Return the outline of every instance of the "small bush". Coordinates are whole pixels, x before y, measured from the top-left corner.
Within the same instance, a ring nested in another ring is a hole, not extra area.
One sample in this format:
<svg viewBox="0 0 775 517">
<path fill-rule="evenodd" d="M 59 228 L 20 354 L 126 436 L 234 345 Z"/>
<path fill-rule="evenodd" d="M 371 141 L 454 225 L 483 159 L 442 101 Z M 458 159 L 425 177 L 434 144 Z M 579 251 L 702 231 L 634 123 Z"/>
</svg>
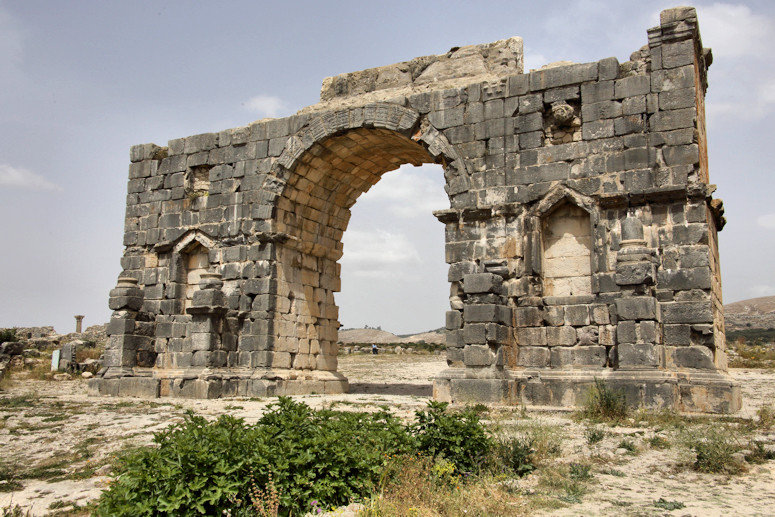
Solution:
<svg viewBox="0 0 775 517">
<path fill-rule="evenodd" d="M 585 438 L 588 444 L 593 445 L 603 440 L 606 434 L 604 430 L 597 427 L 587 427 L 584 432 Z"/>
<path fill-rule="evenodd" d="M 595 379 L 593 386 L 590 388 L 586 402 L 580 414 L 585 418 L 597 421 L 617 422 L 621 421 L 628 416 L 629 412 L 625 397 L 623 392 L 611 388 L 603 381 L 599 379 Z"/>
<path fill-rule="evenodd" d="M 499 440 L 496 446 L 496 462 L 501 466 L 520 477 L 524 476 L 535 470 L 533 456 L 536 452 L 534 448 L 531 440 L 524 437 L 512 437 Z"/>
<path fill-rule="evenodd" d="M 617 448 L 626 450 L 630 453 L 636 453 L 637 451 L 637 447 L 633 441 L 629 439 L 625 438 L 620 441 L 620 442 L 617 446 Z"/>
<path fill-rule="evenodd" d="M 686 508 L 683 503 L 676 501 L 671 501 L 661 498 L 656 501 L 652 504 L 657 508 L 663 509 L 669 511 Z"/>
<path fill-rule="evenodd" d="M 183 421 L 153 436 L 158 448 L 142 448 L 121 457 L 117 465 L 115 482 L 102 494 L 96 514 L 124 516 L 168 514 L 182 515 L 195 514 L 219 515 L 225 511 L 244 512 L 253 491 L 253 485 L 277 489 L 280 515 L 303 514 L 309 507 L 310 501 L 315 500 L 330 506 L 338 506 L 367 496 L 378 482 L 386 459 L 392 453 L 411 450 L 412 439 L 398 420 L 387 413 L 343 413 L 327 410 L 314 412 L 306 405 L 282 396 L 255 425 L 246 425 L 243 420 L 225 414 L 212 423 L 189 412 Z"/>
<path fill-rule="evenodd" d="M 770 429 L 775 423 L 775 411 L 771 405 L 764 405 L 756 411 L 758 417 L 757 426 L 763 429 Z"/>
<path fill-rule="evenodd" d="M 702 472 L 736 474 L 744 470 L 744 466 L 737 462 L 733 455 L 741 450 L 740 442 L 736 437 L 736 431 L 728 426 L 710 425 L 686 432 L 684 439 L 686 446 L 695 453 L 694 469 Z"/>
<path fill-rule="evenodd" d="M 655 436 L 648 438 L 647 441 L 651 447 L 657 449 L 662 450 L 670 448 L 671 446 L 670 442 L 666 439 L 656 434 Z"/>
<path fill-rule="evenodd" d="M 16 331 L 15 329 L 5 329 L 0 331 L 0 344 L 7 342 L 14 342 L 17 340 Z"/>
<path fill-rule="evenodd" d="M 761 464 L 767 461 L 775 459 L 775 452 L 767 449 L 763 443 L 755 441 L 751 441 L 749 448 L 751 453 L 745 455 L 745 459 L 748 463 L 755 464 Z"/>
<path fill-rule="evenodd" d="M 411 426 L 411 433 L 415 436 L 417 450 L 432 457 L 442 457 L 452 462 L 458 471 L 465 474 L 477 473 L 484 466 L 493 445 L 493 441 L 488 435 L 485 428 L 481 423 L 479 415 L 470 410 L 454 413 L 447 411 L 448 404 L 430 401 L 427 410 L 416 412 L 417 422 Z"/>
</svg>

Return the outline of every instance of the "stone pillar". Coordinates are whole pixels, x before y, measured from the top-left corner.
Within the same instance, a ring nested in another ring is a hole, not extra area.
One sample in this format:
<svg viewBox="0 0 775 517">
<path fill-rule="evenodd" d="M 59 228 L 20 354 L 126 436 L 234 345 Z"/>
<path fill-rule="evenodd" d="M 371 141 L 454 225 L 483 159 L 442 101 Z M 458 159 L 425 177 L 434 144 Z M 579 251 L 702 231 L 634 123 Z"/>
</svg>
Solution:
<svg viewBox="0 0 775 517">
<path fill-rule="evenodd" d="M 83 315 L 75 315 L 76 323 L 76 328 L 75 332 L 78 333 L 82 333 L 82 322 L 85 316 Z"/>
<path fill-rule="evenodd" d="M 136 316 L 142 306 L 144 297 L 143 289 L 139 288 L 137 279 L 130 277 L 120 277 L 115 288 L 110 291 L 109 307 L 114 311 L 108 326 L 108 343 L 105 351 L 103 366 L 108 369 L 109 373 L 111 369 L 119 371 L 125 368 L 133 368 L 137 363 L 137 351 L 140 347 L 139 339 L 143 337 L 134 335 Z"/>
<path fill-rule="evenodd" d="M 191 350 L 191 367 L 227 367 L 228 354 L 222 347 L 222 319 L 226 312 L 224 295 L 222 291 L 223 283 L 221 274 L 209 272 L 201 275 L 199 283 L 199 290 L 194 293 L 191 306 L 185 311 L 192 316 L 191 332 L 186 339 L 186 349 Z"/>
</svg>

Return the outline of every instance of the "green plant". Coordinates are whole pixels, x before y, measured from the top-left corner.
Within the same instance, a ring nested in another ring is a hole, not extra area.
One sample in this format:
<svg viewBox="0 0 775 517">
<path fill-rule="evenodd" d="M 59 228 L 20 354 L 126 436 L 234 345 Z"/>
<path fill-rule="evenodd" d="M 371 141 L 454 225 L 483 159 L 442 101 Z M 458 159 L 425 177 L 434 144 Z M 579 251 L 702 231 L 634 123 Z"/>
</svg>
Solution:
<svg viewBox="0 0 775 517">
<path fill-rule="evenodd" d="M 629 412 L 624 393 L 622 391 L 611 388 L 602 380 L 596 378 L 593 385 L 590 387 L 585 404 L 581 412 L 582 417 L 592 420 L 599 421 L 619 422 L 628 416 Z"/>
<path fill-rule="evenodd" d="M 775 459 L 775 451 L 771 450 L 768 450 L 762 442 L 752 441 L 750 444 L 750 452 L 745 455 L 745 459 L 748 463 L 759 464 Z"/>
<path fill-rule="evenodd" d="M 9 505 L 2 508 L 2 517 L 32 517 L 31 509 L 22 507 L 18 505 L 9 504 Z"/>
<path fill-rule="evenodd" d="M 526 475 L 535 470 L 535 466 L 533 460 L 533 456 L 536 452 L 530 439 L 526 437 L 518 436 L 499 439 L 496 445 L 496 462 L 520 477 Z"/>
<path fill-rule="evenodd" d="M 595 444 L 603 440 L 606 434 L 604 430 L 598 427 L 587 427 L 584 432 L 585 439 L 589 445 Z"/>
<path fill-rule="evenodd" d="M 484 464 L 490 452 L 493 442 L 488 435 L 477 414 L 469 410 L 455 413 L 447 411 L 448 404 L 434 401 L 429 401 L 427 410 L 415 412 L 417 421 L 410 429 L 415 438 L 417 450 L 432 457 L 440 456 L 454 463 L 457 470 L 465 474 L 478 472 Z"/>
<path fill-rule="evenodd" d="M 761 407 L 756 411 L 758 418 L 757 427 L 764 429 L 768 429 L 772 427 L 775 422 L 775 411 L 771 405 L 768 404 Z"/>
<path fill-rule="evenodd" d="M 634 453 L 637 452 L 637 447 L 633 441 L 627 438 L 623 438 L 618 444 L 617 448 L 624 449 L 630 453 Z"/>
<path fill-rule="evenodd" d="M 16 331 L 15 329 L 4 329 L 0 331 L 0 344 L 7 342 L 14 342 L 17 340 Z"/>
<path fill-rule="evenodd" d="M 279 500 L 279 515 L 303 514 L 314 499 L 327 506 L 338 506 L 368 496 L 380 478 L 383 466 L 391 454 L 411 451 L 414 441 L 398 420 L 386 412 L 366 413 L 345 413 L 328 410 L 316 411 L 287 397 L 281 397 L 255 425 L 248 425 L 242 420 L 225 414 L 212 422 L 188 412 L 184 421 L 154 435 L 157 448 L 141 448 L 121 455 L 115 469 L 116 477 L 109 490 L 103 492 L 96 515 L 155 515 L 162 512 L 183 515 L 196 513 L 214 515 L 234 509 L 234 500 L 249 501 L 252 484 L 267 487 L 271 495 L 270 475 Z"/>
<path fill-rule="evenodd" d="M 703 472 L 736 474 L 745 469 L 734 457 L 734 454 L 741 450 L 740 442 L 736 435 L 736 431 L 729 426 L 714 425 L 713 424 L 686 431 L 683 439 L 686 446 L 695 453 L 694 469 Z"/>
<path fill-rule="evenodd" d="M 591 469 L 590 465 L 586 464 L 578 463 L 571 463 L 569 466 L 569 475 L 572 480 L 577 481 L 583 481 L 588 480 L 592 478 Z"/>
<path fill-rule="evenodd" d="M 657 508 L 663 509 L 669 511 L 685 508 L 685 504 L 677 501 L 670 501 L 660 498 L 652 504 Z"/>
<path fill-rule="evenodd" d="M 647 441 L 652 448 L 663 450 L 671 447 L 671 443 L 663 437 L 656 434 L 655 436 L 648 438 Z"/>
</svg>

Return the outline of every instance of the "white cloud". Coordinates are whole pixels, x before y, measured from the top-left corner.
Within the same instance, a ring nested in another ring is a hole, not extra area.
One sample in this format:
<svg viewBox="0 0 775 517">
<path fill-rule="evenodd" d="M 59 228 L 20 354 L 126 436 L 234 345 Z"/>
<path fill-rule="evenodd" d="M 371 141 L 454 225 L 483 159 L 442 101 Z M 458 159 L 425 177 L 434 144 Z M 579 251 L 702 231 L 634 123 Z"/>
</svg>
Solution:
<svg viewBox="0 0 775 517">
<path fill-rule="evenodd" d="M 768 229 L 775 229 L 775 213 L 766 214 L 758 217 L 757 222 L 758 226 Z"/>
<path fill-rule="evenodd" d="M 354 276 L 376 278 L 397 277 L 402 276 L 401 271 L 405 269 L 396 265 L 416 264 L 420 262 L 419 253 L 405 235 L 382 230 L 364 231 L 349 229 L 343 236 L 344 254 L 341 260 L 343 268 L 349 268 Z"/>
<path fill-rule="evenodd" d="M 698 15 L 704 44 L 713 48 L 714 56 L 722 58 L 732 58 L 753 55 L 767 55 L 775 38 L 775 25 L 769 17 L 753 13 L 749 6 L 737 4 L 716 3 L 710 6 L 698 8 Z"/>
<path fill-rule="evenodd" d="M 286 114 L 287 106 L 285 102 L 281 99 L 279 97 L 267 95 L 258 95 L 247 100 L 243 105 L 248 110 L 256 113 L 261 116 L 273 118 Z"/>
<path fill-rule="evenodd" d="M 411 218 L 437 210 L 449 207 L 449 201 L 443 187 L 443 172 L 440 165 L 425 165 L 418 170 L 407 164 L 394 171 L 387 172 L 372 189 L 360 197 L 358 202 L 372 204 L 380 203 L 385 205 L 384 209 L 394 216 L 405 218 Z"/>
<path fill-rule="evenodd" d="M 714 62 L 709 72 L 708 101 L 706 105 L 708 120 L 735 120 L 739 122 L 758 121 L 770 116 L 775 105 L 775 78 L 771 65 L 770 49 L 775 47 L 775 18 L 755 12 L 748 6 L 739 4 L 716 3 L 698 9 L 698 16 L 704 46 L 713 48 Z"/>
<path fill-rule="evenodd" d="M 25 169 L 13 167 L 7 164 L 0 164 L 0 187 L 17 188 L 32 190 L 62 190 L 61 187 L 39 175 Z"/>
</svg>

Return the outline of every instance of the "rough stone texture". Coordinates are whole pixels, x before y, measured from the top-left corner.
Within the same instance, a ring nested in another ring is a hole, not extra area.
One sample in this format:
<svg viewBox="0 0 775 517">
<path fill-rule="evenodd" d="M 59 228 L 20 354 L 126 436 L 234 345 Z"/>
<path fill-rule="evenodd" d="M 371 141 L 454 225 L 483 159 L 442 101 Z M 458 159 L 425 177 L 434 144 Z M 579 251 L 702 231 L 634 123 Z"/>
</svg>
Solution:
<svg viewBox="0 0 775 517">
<path fill-rule="evenodd" d="M 346 380 L 336 372 L 338 313 L 333 294 L 340 289 L 341 240 L 357 197 L 401 164 L 443 163 L 450 208 L 434 213 L 445 227 L 451 310 L 446 315 L 450 369 L 437 380 L 436 397 L 457 402 L 472 400 L 559 405 L 574 404 L 593 376 L 613 379 L 633 403 L 690 410 L 735 411 L 739 406 L 739 389 L 727 377 L 717 240 L 724 210 L 708 178 L 704 107 L 710 52 L 702 47 L 694 8 L 680 8 L 663 12 L 660 26 L 648 30 L 648 43 L 623 64 L 612 58 L 585 64 L 558 63 L 524 74 L 521 38 L 453 49 L 447 53 L 329 78 L 322 83 L 321 102 L 287 118 L 259 121 L 244 127 L 169 141 L 167 148 L 148 143 L 131 148 L 122 275 L 108 302 L 113 312 L 103 370 L 91 383 L 99 393 L 192 397 L 247 396 L 347 390 Z"/>
</svg>

